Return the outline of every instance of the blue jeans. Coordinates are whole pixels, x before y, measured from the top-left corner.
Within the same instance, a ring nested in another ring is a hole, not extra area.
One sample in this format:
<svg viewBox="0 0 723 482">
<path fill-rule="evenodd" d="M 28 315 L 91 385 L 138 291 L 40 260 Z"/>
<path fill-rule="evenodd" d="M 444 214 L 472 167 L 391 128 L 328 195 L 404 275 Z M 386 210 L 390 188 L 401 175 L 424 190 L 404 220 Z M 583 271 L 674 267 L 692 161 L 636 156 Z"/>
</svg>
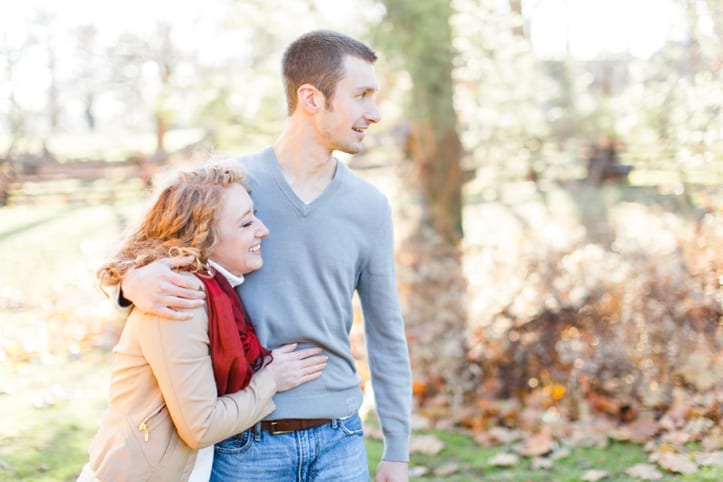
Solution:
<svg viewBox="0 0 723 482">
<path fill-rule="evenodd" d="M 251 481 L 256 482 L 317 481 L 350 482 L 369 482 L 369 477 L 367 456 L 364 442 L 362 422 L 358 414 L 345 419 L 335 419 L 330 423 L 317 427 L 283 434 L 273 435 L 260 429 L 258 425 L 216 444 L 215 449 L 211 482 Z"/>
</svg>

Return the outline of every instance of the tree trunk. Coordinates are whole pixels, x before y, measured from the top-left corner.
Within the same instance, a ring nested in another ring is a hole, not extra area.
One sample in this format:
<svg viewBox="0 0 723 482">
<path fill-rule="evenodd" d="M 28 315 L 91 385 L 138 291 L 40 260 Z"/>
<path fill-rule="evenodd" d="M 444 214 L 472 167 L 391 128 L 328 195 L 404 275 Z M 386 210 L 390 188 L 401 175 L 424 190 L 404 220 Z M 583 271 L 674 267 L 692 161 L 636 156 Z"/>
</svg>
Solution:
<svg viewBox="0 0 723 482">
<path fill-rule="evenodd" d="M 165 136 L 168 130 L 172 117 L 169 108 L 169 102 L 168 98 L 171 90 L 170 81 L 176 62 L 176 58 L 177 54 L 173 46 L 171 38 L 171 28 L 169 24 L 161 22 L 158 26 L 160 33 L 160 37 L 161 43 L 156 54 L 156 63 L 159 72 L 160 90 L 160 94 L 157 103 L 155 115 L 156 131 L 156 151 L 152 157 L 152 160 L 157 163 L 161 163 L 165 161 L 167 157 L 165 146 Z"/>
<path fill-rule="evenodd" d="M 717 52 L 719 61 L 721 60 L 722 50 L 721 45 L 723 45 L 723 6 L 720 5 L 719 0 L 706 0 L 706 3 L 712 24 L 714 34 L 717 38 L 718 42 L 718 47 Z"/>
<path fill-rule="evenodd" d="M 407 150 L 415 167 L 415 177 L 418 181 L 424 203 L 422 223 L 431 226 L 444 243 L 454 246 L 458 245 L 463 235 L 462 216 L 462 171 L 460 163 L 462 149 L 455 127 L 441 125 L 433 119 L 421 119 L 411 122 L 409 137 L 407 141 Z M 412 93 L 416 103 L 421 95 Z"/>
<path fill-rule="evenodd" d="M 509 0 L 509 6 L 511 11 L 520 22 L 513 25 L 512 30 L 513 34 L 519 37 L 527 38 L 525 34 L 523 17 L 522 12 L 522 0 Z"/>
<path fill-rule="evenodd" d="M 156 115 L 155 123 L 156 125 L 156 152 L 157 154 L 166 152 L 165 147 L 165 135 L 168 129 L 167 123 L 163 115 Z"/>
<path fill-rule="evenodd" d="M 419 193 L 421 213 L 413 234 L 404 241 L 399 253 L 400 277 L 400 298 L 407 326 L 417 398 L 427 406 L 445 407 L 458 405 L 470 387 L 462 383 L 466 377 L 466 282 L 462 270 L 462 256 L 459 245 L 463 236 L 462 215 L 462 192 L 463 176 L 461 161 L 463 152 L 457 129 L 457 117 L 454 109 L 453 54 L 450 20 L 452 9 L 448 0 L 388 0 L 386 21 L 392 26 L 395 46 L 399 51 L 413 84 L 406 114 L 409 126 L 405 149 L 413 165 L 412 188 Z"/>
<path fill-rule="evenodd" d="M 697 73 L 703 69 L 703 55 L 700 43 L 700 35 L 698 25 L 698 18 L 699 14 L 697 2 L 693 0 L 687 0 L 686 5 L 686 14 L 688 26 L 688 45 L 687 47 L 690 70 L 689 74 L 693 77 Z"/>
<path fill-rule="evenodd" d="M 452 33 L 450 23 L 452 10 L 448 0 L 396 0 L 387 2 L 387 18 L 394 29 L 394 35 L 413 83 L 409 107 L 406 111 L 410 125 L 407 152 L 415 166 L 415 179 L 420 185 L 427 222 L 431 225 L 444 242 L 454 246 L 458 245 L 463 235 L 462 220 L 462 173 L 461 166 L 462 148 L 457 131 L 457 117 L 454 108 L 454 86 L 452 77 L 453 63 Z"/>
</svg>

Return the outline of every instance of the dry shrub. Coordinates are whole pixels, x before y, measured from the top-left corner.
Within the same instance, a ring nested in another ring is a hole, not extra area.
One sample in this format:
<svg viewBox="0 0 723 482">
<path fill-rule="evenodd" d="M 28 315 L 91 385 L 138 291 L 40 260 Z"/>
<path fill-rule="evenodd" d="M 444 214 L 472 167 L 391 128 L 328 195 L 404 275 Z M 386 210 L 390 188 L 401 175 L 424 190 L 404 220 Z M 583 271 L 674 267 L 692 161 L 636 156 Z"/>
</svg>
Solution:
<svg viewBox="0 0 723 482">
<path fill-rule="evenodd" d="M 480 222 L 466 249 L 465 264 L 470 296 L 469 333 L 470 358 L 481 369 L 483 382 L 469 398 L 525 397 L 539 389 L 559 387 L 556 397 L 566 402 L 575 418 L 579 400 L 602 396 L 611 403 L 595 407 L 624 419 L 633 418 L 640 407 L 663 409 L 670 404 L 674 385 L 700 392 L 723 386 L 723 323 L 721 284 L 723 277 L 723 214 L 710 212 L 701 217 L 685 219 L 651 206 L 629 202 L 611 207 L 605 220 L 609 244 L 589 241 L 586 231 L 570 219 L 537 206 L 514 210 L 498 204 L 478 205 L 468 217 Z"/>
<path fill-rule="evenodd" d="M 406 332 L 410 347 L 415 392 L 421 399 L 439 395 L 437 402 L 441 405 L 459 405 L 462 401 L 464 393 L 473 389 L 463 363 L 467 352 L 465 331 L 466 309 L 466 281 L 463 274 L 461 251 L 441 241 L 429 227 L 422 226 L 404 241 L 397 254 L 399 295 L 406 326 Z"/>
</svg>

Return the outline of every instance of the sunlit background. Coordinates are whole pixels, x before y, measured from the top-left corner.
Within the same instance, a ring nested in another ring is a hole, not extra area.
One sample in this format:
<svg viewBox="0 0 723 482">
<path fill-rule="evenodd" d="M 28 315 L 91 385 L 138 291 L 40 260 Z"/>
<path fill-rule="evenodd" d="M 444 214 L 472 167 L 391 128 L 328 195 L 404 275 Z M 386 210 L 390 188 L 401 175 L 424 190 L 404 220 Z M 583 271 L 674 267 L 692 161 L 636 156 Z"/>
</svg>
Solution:
<svg viewBox="0 0 723 482">
<path fill-rule="evenodd" d="M 356 36 L 376 48 L 382 122 L 369 129 L 362 154 L 340 158 L 389 197 L 394 213 L 400 300 L 404 314 L 414 378 L 414 404 L 411 475 L 422 480 L 723 480 L 723 0 L 244 0 L 4 1 L 0 8 L 0 480 L 74 481 L 105 405 L 111 349 L 122 327 L 122 319 L 96 287 L 94 273 L 165 177 L 178 168 L 248 152 L 273 142 L 287 116 L 279 69 L 283 48 L 311 28 L 330 28 Z M 371 470 L 382 449 L 370 396 L 363 407 Z M 361 311 L 356 313 L 351 346 L 369 396 Z"/>
</svg>

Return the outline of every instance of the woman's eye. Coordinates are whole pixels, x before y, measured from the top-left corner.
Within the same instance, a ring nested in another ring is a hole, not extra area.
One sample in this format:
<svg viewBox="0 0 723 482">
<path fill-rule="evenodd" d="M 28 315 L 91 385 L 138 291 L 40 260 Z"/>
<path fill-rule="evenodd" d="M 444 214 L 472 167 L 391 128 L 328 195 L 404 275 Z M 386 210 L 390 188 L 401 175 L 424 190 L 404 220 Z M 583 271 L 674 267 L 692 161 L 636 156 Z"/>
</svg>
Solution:
<svg viewBox="0 0 723 482">
<path fill-rule="evenodd" d="M 243 229 L 244 228 L 250 227 L 253 223 L 253 220 L 251 220 L 244 222 L 242 225 Z"/>
</svg>

